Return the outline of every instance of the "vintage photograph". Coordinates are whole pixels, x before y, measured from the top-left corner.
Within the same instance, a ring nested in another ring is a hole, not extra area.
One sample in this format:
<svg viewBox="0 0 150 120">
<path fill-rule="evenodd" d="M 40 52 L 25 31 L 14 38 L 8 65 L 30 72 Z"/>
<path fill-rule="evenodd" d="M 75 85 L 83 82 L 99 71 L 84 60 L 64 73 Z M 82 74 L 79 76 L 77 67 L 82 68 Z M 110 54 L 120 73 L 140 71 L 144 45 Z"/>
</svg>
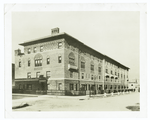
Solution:
<svg viewBox="0 0 150 120">
<path fill-rule="evenodd" d="M 142 117 L 147 115 L 147 89 L 146 52 L 147 37 L 146 22 L 147 12 L 145 3 L 131 3 L 127 4 L 113 3 L 67 3 L 51 4 L 53 3 L 37 4 L 18 4 L 6 4 L 4 13 L 5 29 L 5 81 L 4 85 L 5 89 L 5 117 L 10 118 L 81 118 L 123 118 Z"/>
<path fill-rule="evenodd" d="M 140 111 L 140 90 L 139 67 L 139 51 L 140 29 L 140 12 L 136 11 L 62 11 L 40 12 L 21 12 L 12 12 L 12 110 L 15 111 Z"/>
</svg>

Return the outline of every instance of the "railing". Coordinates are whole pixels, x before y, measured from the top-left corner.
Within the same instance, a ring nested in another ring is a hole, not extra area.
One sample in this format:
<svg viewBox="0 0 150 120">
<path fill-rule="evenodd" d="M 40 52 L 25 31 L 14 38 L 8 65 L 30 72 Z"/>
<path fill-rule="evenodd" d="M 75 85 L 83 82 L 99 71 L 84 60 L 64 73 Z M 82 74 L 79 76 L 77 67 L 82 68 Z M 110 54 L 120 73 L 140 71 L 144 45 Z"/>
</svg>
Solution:
<svg viewBox="0 0 150 120">
<path fill-rule="evenodd" d="M 92 95 L 101 94 L 114 92 L 113 93 L 121 92 L 134 91 L 136 90 L 130 89 L 126 89 L 122 90 L 121 88 L 121 90 L 117 89 L 113 89 L 109 90 L 111 89 L 101 90 L 76 90 L 78 91 L 74 90 L 40 90 L 34 89 L 30 90 L 24 89 L 13 89 L 12 92 L 13 93 L 29 94 L 37 94 L 42 95 L 46 94 L 51 95 L 64 95 L 73 96 L 77 96 L 90 95 L 88 96 Z"/>
</svg>

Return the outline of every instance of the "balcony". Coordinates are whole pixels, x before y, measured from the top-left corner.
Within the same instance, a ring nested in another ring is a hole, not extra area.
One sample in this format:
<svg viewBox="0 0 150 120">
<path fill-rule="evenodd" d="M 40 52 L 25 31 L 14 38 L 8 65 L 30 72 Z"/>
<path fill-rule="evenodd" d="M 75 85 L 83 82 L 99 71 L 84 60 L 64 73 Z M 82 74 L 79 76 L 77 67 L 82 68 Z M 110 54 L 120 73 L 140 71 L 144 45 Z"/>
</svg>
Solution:
<svg viewBox="0 0 150 120">
<path fill-rule="evenodd" d="M 78 67 L 77 66 L 68 64 L 68 70 L 78 71 L 76 70 L 78 70 Z"/>
</svg>

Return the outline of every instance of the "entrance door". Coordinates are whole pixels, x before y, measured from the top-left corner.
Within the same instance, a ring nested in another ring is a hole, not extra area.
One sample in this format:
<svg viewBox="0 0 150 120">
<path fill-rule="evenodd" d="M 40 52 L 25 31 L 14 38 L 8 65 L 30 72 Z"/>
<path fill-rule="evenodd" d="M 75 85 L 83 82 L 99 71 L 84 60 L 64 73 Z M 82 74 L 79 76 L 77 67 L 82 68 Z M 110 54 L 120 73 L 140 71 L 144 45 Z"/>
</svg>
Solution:
<svg viewBox="0 0 150 120">
<path fill-rule="evenodd" d="M 44 82 L 41 82 L 41 90 L 45 90 L 45 86 Z"/>
</svg>

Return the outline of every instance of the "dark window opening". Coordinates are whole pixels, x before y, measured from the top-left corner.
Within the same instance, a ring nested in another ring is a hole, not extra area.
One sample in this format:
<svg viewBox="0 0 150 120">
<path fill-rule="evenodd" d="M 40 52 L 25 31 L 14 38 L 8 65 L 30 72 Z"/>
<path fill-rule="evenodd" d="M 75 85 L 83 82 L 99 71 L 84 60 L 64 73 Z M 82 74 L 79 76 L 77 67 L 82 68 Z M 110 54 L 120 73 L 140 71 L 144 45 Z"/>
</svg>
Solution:
<svg viewBox="0 0 150 120">
<path fill-rule="evenodd" d="M 61 56 L 58 56 L 58 63 L 61 63 L 62 61 L 62 60 Z"/>
<path fill-rule="evenodd" d="M 47 58 L 47 64 L 50 64 L 50 58 Z"/>
<path fill-rule="evenodd" d="M 19 67 L 21 67 L 21 61 L 19 61 Z"/>
</svg>

